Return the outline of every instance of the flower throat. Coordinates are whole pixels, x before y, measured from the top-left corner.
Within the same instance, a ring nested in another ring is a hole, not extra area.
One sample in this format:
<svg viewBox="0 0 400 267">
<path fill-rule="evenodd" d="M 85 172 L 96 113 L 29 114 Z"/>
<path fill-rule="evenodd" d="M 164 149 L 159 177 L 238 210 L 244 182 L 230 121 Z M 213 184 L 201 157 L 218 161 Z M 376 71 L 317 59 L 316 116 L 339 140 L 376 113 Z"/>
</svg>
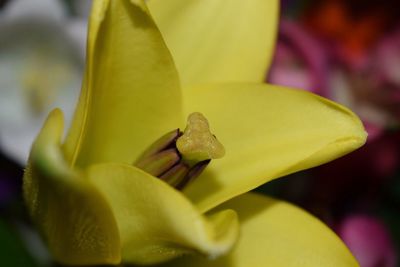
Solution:
<svg viewBox="0 0 400 267">
<path fill-rule="evenodd" d="M 139 158 L 133 165 L 163 180 L 172 186 L 178 189 L 182 189 L 191 181 L 200 175 L 211 161 L 211 159 L 216 159 L 224 156 L 225 150 L 223 146 L 210 131 L 210 128 L 207 120 L 200 112 L 196 112 L 189 115 L 184 133 L 178 129 L 176 129 L 166 134 L 153 143 Z"/>
</svg>

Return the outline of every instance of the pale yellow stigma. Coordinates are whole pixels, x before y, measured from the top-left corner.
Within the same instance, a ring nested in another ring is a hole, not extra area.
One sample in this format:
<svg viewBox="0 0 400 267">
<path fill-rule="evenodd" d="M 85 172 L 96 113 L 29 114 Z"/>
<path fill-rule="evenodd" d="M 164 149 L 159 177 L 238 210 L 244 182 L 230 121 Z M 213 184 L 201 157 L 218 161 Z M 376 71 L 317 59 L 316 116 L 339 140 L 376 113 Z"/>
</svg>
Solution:
<svg viewBox="0 0 400 267">
<path fill-rule="evenodd" d="M 178 138 L 176 142 L 176 146 L 178 150 L 185 159 L 191 161 L 201 161 L 211 159 L 215 159 L 223 157 L 225 153 L 225 150 L 223 146 L 210 131 L 210 128 L 207 120 L 199 111 L 194 113 L 190 114 L 187 121 L 187 125 L 182 136 Z"/>
</svg>

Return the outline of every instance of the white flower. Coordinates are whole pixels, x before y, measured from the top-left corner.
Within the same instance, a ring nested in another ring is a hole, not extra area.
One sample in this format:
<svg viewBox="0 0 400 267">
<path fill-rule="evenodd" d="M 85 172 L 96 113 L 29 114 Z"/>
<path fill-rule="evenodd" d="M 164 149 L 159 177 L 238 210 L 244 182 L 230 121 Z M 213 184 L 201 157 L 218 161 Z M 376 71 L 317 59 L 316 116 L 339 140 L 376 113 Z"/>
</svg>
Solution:
<svg viewBox="0 0 400 267">
<path fill-rule="evenodd" d="M 37 0 L 33 1 L 19 0 L 13 0 L 0 12 L 0 147 L 7 155 L 21 163 L 26 162 L 31 144 L 43 121 L 48 112 L 56 106 L 62 106 L 68 121 L 72 114 L 80 86 L 84 59 L 84 52 L 86 29 L 86 19 L 73 19 L 68 16 L 60 1 L 48 0 Z"/>
</svg>

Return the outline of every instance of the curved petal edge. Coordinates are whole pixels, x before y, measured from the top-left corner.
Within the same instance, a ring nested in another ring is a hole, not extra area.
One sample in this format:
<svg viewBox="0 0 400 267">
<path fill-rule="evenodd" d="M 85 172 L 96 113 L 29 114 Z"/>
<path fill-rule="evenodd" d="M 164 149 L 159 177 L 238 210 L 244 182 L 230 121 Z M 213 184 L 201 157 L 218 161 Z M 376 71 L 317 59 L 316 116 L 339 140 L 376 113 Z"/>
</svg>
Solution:
<svg viewBox="0 0 400 267">
<path fill-rule="evenodd" d="M 172 262 L 165 266 L 220 267 L 218 266 L 231 267 L 266 266 L 283 267 L 359 267 L 358 263 L 345 245 L 329 228 L 316 218 L 303 210 L 286 202 L 253 193 L 248 193 L 230 200 L 216 209 L 234 209 L 238 214 L 241 227 L 241 235 L 235 247 L 229 254 L 213 260 L 197 257 L 187 256 Z"/>
<path fill-rule="evenodd" d="M 51 112 L 43 128 L 33 144 L 28 165 L 23 178 L 23 190 L 25 202 L 32 219 L 39 229 L 56 261 L 64 264 L 71 265 L 117 264 L 121 261 L 119 235 L 114 217 L 107 203 L 103 197 L 87 180 L 82 174 L 77 171 L 70 169 L 68 165 L 64 160 L 60 145 L 63 132 L 63 117 L 61 111 L 57 109 Z"/>
<path fill-rule="evenodd" d="M 195 253 L 214 258 L 228 252 L 236 241 L 238 232 L 238 225 L 236 213 L 231 210 L 225 210 L 208 217 L 203 215 L 179 192 L 166 183 L 133 166 L 115 163 L 92 165 L 88 170 L 88 178 L 105 197 L 110 205 L 116 219 L 120 233 L 122 246 L 122 259 L 124 263 L 145 264 L 153 264 L 169 260 L 183 254 L 191 254 Z"/>
</svg>

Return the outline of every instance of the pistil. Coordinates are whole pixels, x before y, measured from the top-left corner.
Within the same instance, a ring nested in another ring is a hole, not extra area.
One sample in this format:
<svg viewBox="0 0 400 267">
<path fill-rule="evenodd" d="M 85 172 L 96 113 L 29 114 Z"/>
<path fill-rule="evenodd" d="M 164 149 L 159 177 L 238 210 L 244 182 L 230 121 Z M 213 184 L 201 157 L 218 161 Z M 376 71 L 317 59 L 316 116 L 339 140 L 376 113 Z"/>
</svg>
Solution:
<svg viewBox="0 0 400 267">
<path fill-rule="evenodd" d="M 223 157 L 225 153 L 224 147 L 223 146 L 210 131 L 209 123 L 205 117 L 200 112 L 196 112 L 189 115 L 186 128 L 182 136 L 177 139 L 176 144 L 178 150 L 183 156 L 184 160 L 198 162 L 210 159 L 215 159 Z"/>
<path fill-rule="evenodd" d="M 189 115 L 186 128 L 183 133 L 178 129 L 171 131 L 160 138 L 149 147 L 133 165 L 163 180 L 172 186 L 178 189 L 182 189 L 191 181 L 200 175 L 205 169 L 211 161 L 213 159 L 221 158 L 226 153 L 222 145 L 210 131 L 210 128 L 207 119 L 200 113 L 196 112 Z"/>
</svg>

